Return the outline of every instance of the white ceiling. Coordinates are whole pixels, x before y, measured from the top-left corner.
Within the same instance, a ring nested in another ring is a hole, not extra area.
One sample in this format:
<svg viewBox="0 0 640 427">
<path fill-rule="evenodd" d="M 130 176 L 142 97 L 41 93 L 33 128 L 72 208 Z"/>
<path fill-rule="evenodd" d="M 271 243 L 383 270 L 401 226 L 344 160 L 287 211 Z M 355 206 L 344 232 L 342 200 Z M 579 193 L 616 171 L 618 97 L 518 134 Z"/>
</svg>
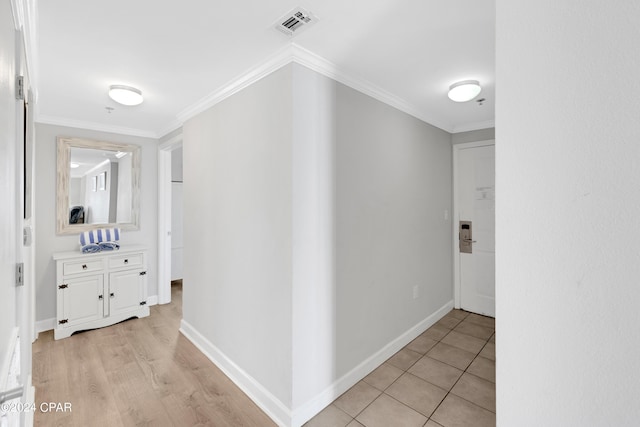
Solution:
<svg viewBox="0 0 640 427">
<path fill-rule="evenodd" d="M 449 132 L 485 128 L 494 125 L 494 70 L 495 0 L 238 0 L 232 1 L 192 0 L 182 2 L 163 0 L 47 0 L 38 2 L 38 86 L 37 121 L 154 137 L 159 137 L 178 127 L 195 105 L 222 92 L 239 77 L 261 66 L 292 44 L 321 58 L 316 60 L 333 70 L 333 77 L 354 86 Z M 317 15 L 319 21 L 292 38 L 272 28 L 278 19 L 298 5 Z M 481 107 L 476 102 L 454 103 L 446 97 L 448 86 L 458 80 L 479 79 L 484 89 L 478 98 L 487 98 Z M 111 84 L 130 85 L 141 89 L 146 100 L 139 107 L 124 107 L 110 100 L 106 92 Z M 109 114 L 105 107 L 115 108 Z"/>
</svg>

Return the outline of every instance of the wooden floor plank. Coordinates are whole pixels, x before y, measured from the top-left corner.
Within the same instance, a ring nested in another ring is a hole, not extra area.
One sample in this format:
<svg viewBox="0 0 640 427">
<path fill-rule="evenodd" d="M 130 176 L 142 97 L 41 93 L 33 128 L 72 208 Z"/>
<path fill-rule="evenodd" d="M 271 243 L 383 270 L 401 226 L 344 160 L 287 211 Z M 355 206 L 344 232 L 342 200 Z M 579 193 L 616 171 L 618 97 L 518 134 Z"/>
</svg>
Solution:
<svg viewBox="0 0 640 427">
<path fill-rule="evenodd" d="M 151 315 L 147 318 L 130 320 L 105 328 L 80 333 L 58 341 L 54 340 L 51 331 L 41 333 L 33 346 L 33 378 L 36 389 L 36 407 L 42 402 L 72 403 L 72 412 L 44 412 L 35 410 L 35 426 L 167 426 L 266 427 L 275 425 L 248 397 L 187 339 L 178 332 L 182 315 L 182 283 L 172 286 L 172 304 L 151 307 Z"/>
</svg>

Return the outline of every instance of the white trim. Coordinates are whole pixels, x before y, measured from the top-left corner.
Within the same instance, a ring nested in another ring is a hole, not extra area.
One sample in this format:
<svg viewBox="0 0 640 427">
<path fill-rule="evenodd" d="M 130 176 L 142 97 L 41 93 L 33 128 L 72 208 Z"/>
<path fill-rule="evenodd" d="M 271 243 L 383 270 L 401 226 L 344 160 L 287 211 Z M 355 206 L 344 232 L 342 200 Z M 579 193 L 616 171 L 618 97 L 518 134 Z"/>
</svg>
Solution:
<svg viewBox="0 0 640 427">
<path fill-rule="evenodd" d="M 183 318 L 181 322 L 180 332 L 217 366 L 258 406 L 277 424 L 281 426 L 299 427 L 309 420 L 345 392 L 443 317 L 453 308 L 454 302 L 450 300 L 434 313 L 429 316 L 386 345 L 336 381 L 316 396 L 292 411 L 258 382 L 230 359 Z"/>
<path fill-rule="evenodd" d="M 452 227 L 453 251 L 454 299 L 454 308 L 461 308 L 461 293 L 460 270 L 458 234 L 458 225 L 460 220 L 459 215 L 458 196 L 459 192 L 458 185 L 458 170 L 459 152 L 464 149 L 475 148 L 485 146 L 495 145 L 495 139 L 485 140 L 452 145 L 453 153 L 453 204 Z"/>
<path fill-rule="evenodd" d="M 163 143 L 158 146 L 158 256 L 158 304 L 166 304 L 171 302 L 171 227 L 172 223 L 171 212 L 172 194 L 171 175 L 172 171 L 171 164 L 171 152 L 176 149 L 182 147 L 183 136 L 181 132 Z"/>
<path fill-rule="evenodd" d="M 322 57 L 296 44 L 293 44 L 293 55 L 291 61 L 297 63 L 313 70 L 325 76 L 363 93 L 371 97 L 434 126 L 451 133 L 452 126 L 441 121 L 429 115 L 426 115 L 417 108 L 405 100 L 388 92 L 368 81 L 362 78 L 353 76 L 339 69 L 339 67 Z"/>
<path fill-rule="evenodd" d="M 287 46 L 281 49 L 258 65 L 251 68 L 213 92 L 201 99 L 191 106 L 183 110 L 177 114 L 178 120 L 183 123 L 198 114 L 208 109 L 243 89 L 258 81 L 291 62 L 292 60 L 291 46 Z"/>
<path fill-rule="evenodd" d="M 161 139 L 172 132 L 181 128 L 183 124 L 182 122 L 175 119 L 175 120 L 171 122 L 168 126 L 165 127 L 160 131 L 156 133 L 157 139 Z"/>
<path fill-rule="evenodd" d="M 171 188 L 170 184 L 171 178 L 171 151 L 162 149 L 158 149 L 158 154 L 158 260 L 158 291 L 159 303 L 164 304 L 171 302 L 170 282 L 171 276 Z"/>
<path fill-rule="evenodd" d="M 495 127 L 495 120 L 490 120 L 488 121 L 473 123 L 458 125 L 453 126 L 453 130 L 449 133 L 458 133 L 477 130 L 487 129 Z"/>
<path fill-rule="evenodd" d="M 183 138 L 182 133 L 180 133 L 165 141 L 159 144 L 158 149 L 163 150 L 172 151 L 181 147 L 182 147 L 183 143 Z"/>
<path fill-rule="evenodd" d="M 239 76 L 203 98 L 177 115 L 179 122 L 183 123 L 198 114 L 206 110 L 282 67 L 291 63 L 297 63 L 365 94 L 436 127 L 451 133 L 454 127 L 431 116 L 425 114 L 405 100 L 386 91 L 364 79 L 352 76 L 342 70 L 336 65 L 322 57 L 296 44 L 292 44 L 278 51 L 264 62 L 248 70 Z M 469 130 L 493 127 L 487 121 L 482 123 L 469 125 Z"/>
<path fill-rule="evenodd" d="M 147 299 L 147 306 L 151 306 L 158 305 L 158 296 L 156 295 L 152 295 L 154 296 L 148 296 Z"/>
<path fill-rule="evenodd" d="M 145 130 L 109 125 L 98 123 L 72 119 L 42 115 L 38 115 L 36 122 L 38 123 L 61 126 L 91 130 L 125 135 L 149 138 L 158 139 L 157 133 Z"/>
<path fill-rule="evenodd" d="M 277 397 L 272 394 L 256 380 L 235 363 L 211 342 L 197 331 L 196 329 L 183 319 L 181 322 L 180 332 L 190 341 L 228 377 L 261 409 L 279 426 L 287 427 L 291 425 L 291 411 Z"/>
<path fill-rule="evenodd" d="M 35 322 L 35 328 L 36 334 L 38 334 L 42 332 L 55 329 L 56 325 L 56 318 L 54 317 L 55 318 L 51 318 L 38 321 Z"/>
<path fill-rule="evenodd" d="M 329 387 L 293 411 L 292 426 L 296 427 L 302 425 L 314 416 L 375 369 L 425 331 L 448 313 L 453 307 L 453 301 L 449 301 L 434 313 L 423 320 L 389 343 L 377 352 L 362 362 L 342 377 L 337 380 Z"/>
<path fill-rule="evenodd" d="M 291 63 L 297 63 L 304 66 L 395 108 L 431 125 L 451 133 L 457 133 L 495 127 L 495 120 L 459 125 L 451 125 L 421 111 L 418 107 L 362 78 L 353 76 L 342 70 L 338 66 L 322 57 L 294 43 L 291 43 L 270 56 L 264 61 L 252 67 L 183 110 L 176 115 L 177 119 L 158 131 L 154 131 L 107 125 L 97 123 L 43 115 L 38 115 L 36 122 L 40 123 L 86 129 L 135 136 L 145 137 L 158 139 L 179 128 L 188 120 L 212 107 L 277 70 Z"/>
</svg>

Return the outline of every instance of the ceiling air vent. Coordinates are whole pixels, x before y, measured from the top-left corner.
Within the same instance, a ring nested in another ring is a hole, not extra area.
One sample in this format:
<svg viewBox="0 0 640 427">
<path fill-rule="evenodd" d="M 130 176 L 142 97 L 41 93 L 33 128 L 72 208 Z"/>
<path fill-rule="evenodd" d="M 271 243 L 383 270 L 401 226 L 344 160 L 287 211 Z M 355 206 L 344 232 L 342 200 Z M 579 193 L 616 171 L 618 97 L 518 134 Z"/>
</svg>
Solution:
<svg viewBox="0 0 640 427">
<path fill-rule="evenodd" d="M 299 33 L 303 29 L 315 23 L 318 19 L 311 13 L 302 8 L 294 9 L 277 21 L 276 28 L 286 34 L 292 36 Z"/>
</svg>

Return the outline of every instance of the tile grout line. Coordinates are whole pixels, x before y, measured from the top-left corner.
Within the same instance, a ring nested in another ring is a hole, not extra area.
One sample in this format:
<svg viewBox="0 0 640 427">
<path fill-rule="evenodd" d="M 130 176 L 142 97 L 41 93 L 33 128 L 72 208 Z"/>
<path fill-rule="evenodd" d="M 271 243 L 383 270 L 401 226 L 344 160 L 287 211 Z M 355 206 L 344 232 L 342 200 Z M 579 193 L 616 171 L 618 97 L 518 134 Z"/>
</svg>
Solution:
<svg viewBox="0 0 640 427">
<path fill-rule="evenodd" d="M 421 415 L 425 416 L 425 415 L 421 413 L 410 407 L 402 402 L 399 401 L 392 396 L 386 393 L 386 390 L 391 387 L 394 383 L 398 381 L 398 379 L 404 375 L 406 373 L 410 373 L 407 371 L 421 359 L 426 356 L 427 353 L 445 337 L 447 336 L 452 329 L 450 329 L 443 337 L 437 340 L 433 340 L 437 342 L 425 353 L 412 364 L 405 370 L 403 370 L 403 374 L 402 374 L 397 378 L 383 390 L 380 390 L 381 394 L 376 397 L 373 401 L 366 405 L 356 416 L 352 418 L 352 422 L 354 420 L 360 422 L 355 418 L 361 414 L 370 406 L 383 394 L 391 398 L 397 402 L 417 413 L 421 414 Z M 428 416 L 426 416 L 427 420 L 425 421 L 425 425 L 429 422 L 430 416 L 435 412 L 435 408 L 434 411 Z M 423 335 L 422 334 L 429 330 L 429 328 L 428 327 L 426 330 L 421 333 L 418 337 Z M 368 383 L 363 379 L 364 382 L 372 387 L 376 388 L 378 390 L 376 387 Z M 436 409 L 443 402 L 441 401 L 436 407 Z M 422 380 L 430 384 L 433 384 L 423 379 Z M 443 401 L 446 397 L 448 393 L 442 398 Z M 390 365 L 399 369 L 401 369 L 394 365 Z M 400 352 L 401 350 L 406 348 L 406 346 L 399 350 Z M 379 366 L 382 366 L 386 361 L 385 362 Z M 365 427 L 367 427 L 366 424 Z M 432 325 L 433 326 L 436 324 Z M 450 328 L 445 328 L 448 329 Z"/>
<path fill-rule="evenodd" d="M 345 426 L 355 421 L 361 424 L 357 418 L 384 394 L 387 397 L 416 413 L 427 418 L 423 426 L 424 427 L 430 420 L 439 425 L 439 423 L 431 418 L 450 394 L 481 409 L 491 412 L 495 414 L 495 412 L 485 408 L 456 394 L 452 393 L 452 391 L 464 375 L 467 374 L 482 380 L 489 381 L 472 373 L 468 372 L 469 368 L 478 357 L 484 357 L 479 355 L 490 342 L 491 338 L 495 336 L 495 329 L 484 325 L 469 321 L 473 325 L 488 329 L 493 329 L 493 333 L 486 339 L 481 338 L 459 331 L 455 332 L 473 338 L 485 341 L 483 345 L 474 357 L 451 387 L 448 391 L 420 377 L 416 377 L 425 382 L 446 392 L 444 396 L 432 412 L 428 416 L 404 403 L 387 393 L 387 390 L 401 378 L 405 374 L 414 375 L 408 371 L 420 360 L 425 357 L 460 370 L 459 368 L 450 364 L 428 356 L 429 352 L 442 341 L 464 321 L 468 319 L 472 313 L 461 310 L 459 310 L 467 314 L 462 319 L 452 318 L 458 321 L 454 327 L 450 328 L 439 323 L 441 319 L 433 325 L 421 333 L 416 339 L 424 334 L 432 327 L 436 325 L 449 331 L 438 340 L 431 337 L 425 337 L 437 342 L 424 353 L 410 350 L 422 355 L 412 363 L 405 369 L 399 367 L 391 363 L 387 364 L 403 372 L 387 386 L 382 390 L 369 383 L 363 379 L 361 381 L 380 392 L 381 393 L 354 416 L 352 416 L 334 404 L 334 403 L 340 396 L 330 404 L 352 419 Z M 394 354 L 394 355 L 407 348 L 410 343 Z M 381 364 L 377 369 L 387 363 L 391 357 Z M 458 349 L 459 347 L 447 344 Z M 349 391 L 349 388 L 343 395 Z M 464 349 L 459 350 L 468 351 Z"/>
<path fill-rule="evenodd" d="M 465 369 L 460 376 L 452 386 L 450 390 L 446 394 L 437 406 L 429 417 L 427 421 L 432 420 L 431 416 L 436 413 L 438 409 L 450 394 L 452 394 L 457 397 L 473 405 L 486 410 L 495 414 L 495 412 L 491 411 L 464 398 L 459 396 L 456 394 L 452 393 L 452 391 L 465 373 L 467 373 L 481 379 L 483 379 L 471 373 L 467 372 L 468 369 L 479 356 L 480 358 L 480 354 L 489 342 L 491 338 L 495 335 L 495 328 L 494 331 L 488 338 L 485 343 Z M 441 342 L 450 332 L 455 329 L 450 329 L 449 333 L 442 337 L 442 339 L 438 341 Z M 469 317 L 467 316 L 458 323 L 456 327 L 464 320 Z M 444 362 L 440 362 L 448 365 L 449 366 L 453 366 Z M 435 423 L 440 424 L 435 420 L 433 420 Z M 468 334 L 464 334 L 465 335 L 474 337 Z M 457 333 L 463 334 L 462 331 Z M 428 356 L 425 354 L 426 358 Z M 437 360 L 436 358 L 432 360 Z M 483 325 L 478 325 L 481 326 Z"/>
</svg>

